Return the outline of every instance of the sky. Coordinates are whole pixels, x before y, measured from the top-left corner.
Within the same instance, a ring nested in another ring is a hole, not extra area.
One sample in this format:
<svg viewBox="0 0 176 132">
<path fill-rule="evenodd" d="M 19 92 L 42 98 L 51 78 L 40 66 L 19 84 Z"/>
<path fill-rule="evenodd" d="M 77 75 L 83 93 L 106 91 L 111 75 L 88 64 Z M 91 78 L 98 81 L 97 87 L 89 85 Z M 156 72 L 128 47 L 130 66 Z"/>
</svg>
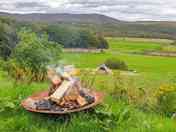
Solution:
<svg viewBox="0 0 176 132">
<path fill-rule="evenodd" d="M 105 15 L 122 20 L 131 21 L 152 20 L 176 21 L 176 0 L 0 0 L 0 12 L 19 13 L 70 13 L 81 14 L 96 13 Z"/>
</svg>

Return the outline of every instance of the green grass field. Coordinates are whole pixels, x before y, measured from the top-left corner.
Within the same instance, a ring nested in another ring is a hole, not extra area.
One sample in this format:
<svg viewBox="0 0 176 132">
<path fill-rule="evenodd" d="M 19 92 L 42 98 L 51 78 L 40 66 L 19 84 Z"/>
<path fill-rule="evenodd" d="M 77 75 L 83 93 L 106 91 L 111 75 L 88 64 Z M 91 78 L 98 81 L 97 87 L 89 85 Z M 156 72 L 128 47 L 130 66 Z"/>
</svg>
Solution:
<svg viewBox="0 0 176 132">
<path fill-rule="evenodd" d="M 160 41 L 162 40 L 154 41 L 155 40 L 148 41 L 145 39 L 137 39 L 121 38 L 108 38 L 108 40 L 110 44 L 110 50 L 113 51 L 128 52 L 138 52 L 148 50 L 159 50 L 161 49 L 161 45 L 163 45 L 168 43 L 171 41 Z"/>
<path fill-rule="evenodd" d="M 154 111 L 146 111 L 132 104 L 128 104 L 115 98 L 111 95 L 112 81 L 112 75 L 97 75 L 95 80 L 94 87 L 95 88 L 102 91 L 106 94 L 103 104 L 98 106 L 94 109 L 64 116 L 55 116 L 31 113 L 26 111 L 20 106 L 20 102 L 25 98 L 35 92 L 48 88 L 48 82 L 27 84 L 23 83 L 16 83 L 3 72 L 0 72 L 0 121 L 0 132 L 172 132 L 176 131 L 176 127 L 175 120 Z M 94 69 L 101 64 L 108 58 L 115 57 L 122 59 L 126 62 L 131 70 L 136 70 L 138 75 L 134 76 L 125 76 L 124 80 L 126 88 L 133 87 L 141 88 L 149 92 L 146 94 L 149 95 L 162 84 L 173 83 L 175 82 L 175 77 L 176 58 L 136 55 L 130 53 L 132 52 L 146 50 L 160 49 L 162 44 L 170 43 L 166 40 L 132 39 L 112 38 L 108 38 L 111 48 L 103 53 L 63 53 L 63 62 L 67 64 L 73 64 L 84 70 L 85 68 Z M 87 79 L 92 77 L 90 76 L 86 76 Z"/>
</svg>

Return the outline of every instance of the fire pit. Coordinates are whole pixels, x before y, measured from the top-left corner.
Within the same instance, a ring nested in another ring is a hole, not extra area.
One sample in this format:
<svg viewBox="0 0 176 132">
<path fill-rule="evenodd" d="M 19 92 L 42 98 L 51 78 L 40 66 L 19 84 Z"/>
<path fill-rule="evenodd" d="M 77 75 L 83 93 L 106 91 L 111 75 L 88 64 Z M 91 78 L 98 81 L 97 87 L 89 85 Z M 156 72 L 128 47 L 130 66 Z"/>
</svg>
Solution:
<svg viewBox="0 0 176 132">
<path fill-rule="evenodd" d="M 103 99 L 103 94 L 101 92 L 93 91 L 92 90 L 91 94 L 94 98 L 94 101 L 92 103 L 72 109 L 63 108 L 57 107 L 57 104 L 56 107 L 54 106 L 56 109 L 50 109 L 46 110 L 38 109 L 37 108 L 32 106 L 33 105 L 32 102 L 37 102 L 43 100 L 45 100 L 48 96 L 48 91 L 42 91 L 44 92 L 40 92 L 33 95 L 22 101 L 21 105 L 27 110 L 31 112 L 43 113 L 48 114 L 66 114 L 70 113 L 77 112 L 91 108 L 101 103 Z"/>
<path fill-rule="evenodd" d="M 102 93 L 93 91 L 89 89 L 85 88 L 82 87 L 81 82 L 77 76 L 76 75 L 76 74 L 78 70 L 73 66 L 63 66 L 65 67 L 59 66 L 61 67 L 53 67 L 48 69 L 48 78 L 49 78 L 51 82 L 51 86 L 50 86 L 48 91 L 41 92 L 37 94 L 32 95 L 22 102 L 22 106 L 27 110 L 29 111 L 42 113 L 55 114 L 64 114 L 84 110 L 92 107 L 95 106 L 101 102 L 103 97 Z"/>
</svg>

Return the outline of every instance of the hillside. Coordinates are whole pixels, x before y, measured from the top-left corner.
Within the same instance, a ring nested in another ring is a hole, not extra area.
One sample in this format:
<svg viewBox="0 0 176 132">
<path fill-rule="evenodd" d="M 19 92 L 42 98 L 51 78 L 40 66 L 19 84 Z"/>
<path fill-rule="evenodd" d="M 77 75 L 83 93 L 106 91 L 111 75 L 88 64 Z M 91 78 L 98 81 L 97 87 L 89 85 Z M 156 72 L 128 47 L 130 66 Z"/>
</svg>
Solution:
<svg viewBox="0 0 176 132">
<path fill-rule="evenodd" d="M 40 23 L 57 24 L 55 23 L 61 24 L 65 24 L 66 26 L 83 27 L 90 29 L 91 29 L 97 32 L 101 32 L 106 36 L 119 36 L 124 37 L 122 36 L 133 37 L 156 38 L 158 38 L 176 39 L 176 22 L 158 21 L 143 21 L 131 22 L 121 21 L 104 15 L 96 14 L 16 14 L 0 13 L 0 16 L 7 16 L 13 18 L 15 18 L 17 22 L 24 23 L 28 22 L 29 23 Z"/>
<path fill-rule="evenodd" d="M 104 24 L 116 24 L 121 21 L 119 21 L 113 18 L 107 16 L 96 14 L 64 14 L 37 14 L 39 13 L 31 14 L 14 14 L 4 13 L 0 12 L 0 16 L 8 16 L 14 18 L 19 22 L 39 22 L 56 23 L 81 23 Z"/>
</svg>

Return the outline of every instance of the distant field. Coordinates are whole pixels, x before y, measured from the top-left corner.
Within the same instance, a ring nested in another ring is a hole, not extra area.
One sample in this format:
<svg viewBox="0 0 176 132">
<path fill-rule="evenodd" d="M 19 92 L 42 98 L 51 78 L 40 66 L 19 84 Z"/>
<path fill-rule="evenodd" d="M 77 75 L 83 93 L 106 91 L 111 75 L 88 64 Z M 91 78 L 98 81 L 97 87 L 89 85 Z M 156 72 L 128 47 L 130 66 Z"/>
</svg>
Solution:
<svg viewBox="0 0 176 132">
<path fill-rule="evenodd" d="M 151 39 L 147 38 L 137 38 L 123 37 L 117 37 L 115 38 L 109 37 L 106 39 L 120 40 L 134 42 L 132 41 L 137 42 L 146 42 L 153 43 L 151 42 L 160 43 L 171 43 L 174 41 L 172 40 L 167 39 L 163 39 L 149 38 Z"/>
<path fill-rule="evenodd" d="M 106 53 L 64 53 L 64 55 L 63 55 L 65 63 L 70 63 L 75 64 L 79 67 L 86 68 L 90 67 L 91 68 L 95 68 L 99 65 L 103 63 L 107 58 L 116 57 L 122 59 L 127 62 L 128 66 L 129 64 L 130 69 L 134 69 L 141 72 L 166 74 L 171 72 L 175 72 L 176 60 L 176 58 L 165 57 L 155 56 L 138 55 L 132 54 L 130 52 L 146 50 L 153 50 L 160 49 L 163 44 L 167 45 L 169 43 L 167 42 L 165 43 L 153 42 L 153 38 L 150 43 L 150 39 L 145 39 L 145 42 L 142 42 L 143 39 L 138 39 L 141 41 L 133 41 L 137 39 L 135 38 L 134 39 L 130 38 L 124 40 L 121 38 L 108 38 L 108 41 L 110 45 L 110 49 L 106 51 L 104 52 Z M 162 42 L 166 40 L 161 40 Z"/>
<path fill-rule="evenodd" d="M 110 44 L 110 49 L 106 51 L 104 52 L 106 53 L 64 53 L 63 58 L 64 56 L 64 62 L 67 64 L 73 64 L 81 68 L 97 68 L 99 65 L 104 63 L 107 58 L 116 57 L 125 61 L 128 65 L 130 70 L 135 70 L 143 76 L 138 82 L 142 81 L 146 82 L 143 84 L 146 86 L 155 87 L 161 83 L 169 82 L 175 78 L 176 57 L 164 57 L 156 56 L 138 55 L 132 54 L 130 53 L 135 51 L 158 49 L 163 43 L 148 42 L 140 42 L 136 42 L 128 40 L 121 40 L 114 38 L 116 39 L 110 38 L 112 39 L 108 39 L 108 40 Z"/>
<path fill-rule="evenodd" d="M 128 66 L 129 64 L 130 69 L 136 69 L 137 71 L 144 72 L 162 72 L 160 73 L 174 72 L 176 64 L 176 58 L 162 57 L 145 56 L 141 55 L 122 54 L 116 53 L 118 54 L 112 53 L 99 53 L 95 54 L 85 53 L 64 53 L 65 63 L 71 63 L 83 68 L 95 68 L 97 67 L 104 62 L 107 58 L 116 57 L 122 59 L 127 62 Z"/>
<path fill-rule="evenodd" d="M 109 38 L 107 39 L 110 45 L 110 50 L 114 51 L 129 52 L 138 52 L 146 50 L 159 50 L 161 49 L 161 45 L 166 44 L 170 41 L 164 41 L 164 44 L 162 40 L 155 40 L 155 41 L 153 40 L 149 41 L 149 39 L 145 39 L 143 42 L 143 39 L 136 39 L 135 37 L 134 41 L 132 38 Z M 162 41 L 162 43 L 160 42 L 158 41 Z"/>
</svg>

